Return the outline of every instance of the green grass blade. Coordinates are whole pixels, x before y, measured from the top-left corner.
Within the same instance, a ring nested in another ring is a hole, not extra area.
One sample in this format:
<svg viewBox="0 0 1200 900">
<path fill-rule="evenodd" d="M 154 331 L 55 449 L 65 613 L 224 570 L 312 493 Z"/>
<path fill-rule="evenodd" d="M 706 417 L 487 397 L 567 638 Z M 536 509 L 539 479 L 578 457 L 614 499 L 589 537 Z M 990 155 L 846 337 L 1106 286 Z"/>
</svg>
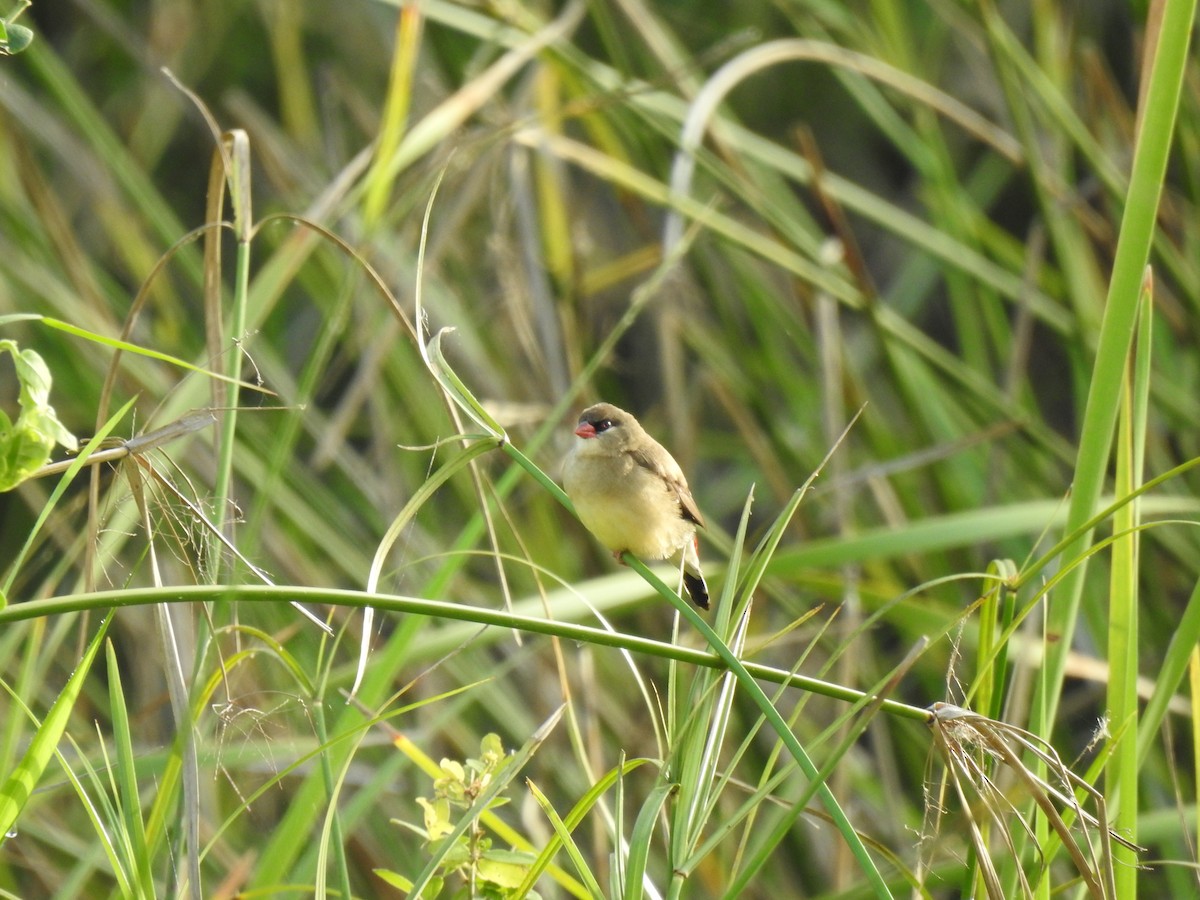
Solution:
<svg viewBox="0 0 1200 900">
<path fill-rule="evenodd" d="M 629 839 L 629 852 L 627 857 L 622 896 L 623 900 L 641 900 L 644 894 L 644 882 L 647 866 L 651 856 L 650 852 L 656 829 L 663 808 L 671 794 L 677 789 L 677 785 L 660 781 L 647 795 L 642 804 Z"/>
<path fill-rule="evenodd" d="M 1091 517 L 1097 507 L 1109 461 L 1122 383 L 1134 329 L 1136 310 L 1155 227 L 1160 196 L 1173 137 L 1189 44 L 1195 19 L 1195 0 L 1168 0 L 1163 5 L 1163 17 L 1141 115 L 1129 191 L 1126 198 L 1084 417 L 1066 530 L 1071 532 Z M 1050 605 L 1048 626 L 1056 640 L 1050 644 L 1035 706 L 1038 718 L 1033 731 L 1048 737 L 1058 708 L 1067 655 L 1071 648 L 1087 570 L 1084 563 L 1071 570 Z M 1064 551 L 1064 558 L 1075 558 L 1086 547 L 1087 534 Z"/>
<path fill-rule="evenodd" d="M 645 759 L 625 760 L 591 785 L 562 820 L 565 831 L 570 835 L 609 789 L 617 786 L 618 792 L 616 816 L 619 824 L 622 806 L 619 795 L 621 785 L 625 776 L 636 769 L 653 761 Z M 562 846 L 563 837 L 556 828 L 555 833 L 537 856 L 524 881 L 516 890 L 520 897 L 533 888 L 537 881 L 550 865 Z M 577 897 L 586 897 L 590 895 L 577 881 L 574 885 L 563 885 Z M 616 834 L 620 840 L 621 833 L 618 827 Z"/>
<path fill-rule="evenodd" d="M 558 814 L 549 800 L 532 780 L 528 780 L 527 786 L 551 823 L 559 846 L 565 849 L 575 868 L 578 876 L 591 900 L 604 900 L 604 894 L 596 878 L 579 847 L 572 836 L 572 831 Z"/>
<path fill-rule="evenodd" d="M 115 773 L 118 784 L 118 805 L 121 812 L 123 829 L 130 846 L 137 897 L 154 897 L 155 891 L 145 827 L 141 812 L 141 802 L 137 782 L 137 774 L 133 744 L 133 732 L 130 724 L 120 672 L 112 642 L 108 641 L 105 645 L 109 690 L 109 701 L 112 714 L 112 734 L 116 746 Z"/>
<path fill-rule="evenodd" d="M 39 781 L 68 725 L 74 707 L 82 691 L 92 664 L 112 620 L 112 613 L 105 617 L 81 658 L 80 662 L 34 733 L 28 747 L 14 770 L 9 773 L 0 789 L 0 845 L 14 832 L 21 812 Z"/>
</svg>

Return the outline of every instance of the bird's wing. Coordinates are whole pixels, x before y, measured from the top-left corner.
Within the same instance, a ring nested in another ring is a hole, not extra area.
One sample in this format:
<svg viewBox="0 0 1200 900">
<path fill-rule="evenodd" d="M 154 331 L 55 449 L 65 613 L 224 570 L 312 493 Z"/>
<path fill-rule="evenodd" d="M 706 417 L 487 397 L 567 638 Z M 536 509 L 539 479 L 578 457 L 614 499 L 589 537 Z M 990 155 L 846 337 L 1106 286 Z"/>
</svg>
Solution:
<svg viewBox="0 0 1200 900">
<path fill-rule="evenodd" d="M 661 479 L 678 500 L 682 517 L 704 528 L 703 518 L 677 463 L 661 445 L 655 445 L 645 450 L 632 450 L 627 452 L 635 463 Z"/>
</svg>

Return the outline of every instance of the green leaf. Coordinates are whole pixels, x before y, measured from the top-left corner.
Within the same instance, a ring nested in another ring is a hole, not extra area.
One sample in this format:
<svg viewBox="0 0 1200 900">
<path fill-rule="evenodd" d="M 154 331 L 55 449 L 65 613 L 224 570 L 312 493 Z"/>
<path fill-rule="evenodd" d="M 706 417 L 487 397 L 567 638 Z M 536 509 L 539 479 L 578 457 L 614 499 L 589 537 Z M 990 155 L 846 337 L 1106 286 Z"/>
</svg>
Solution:
<svg viewBox="0 0 1200 900">
<path fill-rule="evenodd" d="M 522 854 L 526 859 L 525 863 L 513 861 L 509 858 L 512 854 L 508 851 L 488 851 L 482 855 L 478 863 L 477 874 L 479 878 L 497 885 L 503 888 L 514 889 L 521 884 L 533 860 L 532 856 L 528 854 Z"/>
<path fill-rule="evenodd" d="M 588 890 L 589 896 L 595 900 L 601 900 L 605 895 L 581 850 L 572 836 L 571 829 L 559 815 L 547 797 L 532 780 L 527 780 L 527 786 L 549 820 L 559 841 L 574 865 L 581 880 Z"/>
<path fill-rule="evenodd" d="M 8 352 L 12 357 L 19 385 L 19 403 L 21 411 L 15 424 L 4 414 L 0 412 L 0 490 L 11 490 L 48 462 L 53 447 L 58 443 L 73 451 L 79 446 L 76 439 L 59 421 L 48 401 L 52 379 L 48 368 L 40 356 L 33 350 L 20 350 L 15 341 L 3 339 L 0 343 L 0 352 Z"/>
<path fill-rule="evenodd" d="M 411 886 L 411 881 L 398 873 L 387 869 L 375 868 L 372 872 L 387 884 L 400 890 L 407 891 Z"/>
<path fill-rule="evenodd" d="M 105 618 L 78 665 L 43 721 L 38 723 L 36 731 L 20 762 L 0 788 L 0 846 L 4 841 L 4 836 L 12 832 L 18 816 L 34 790 L 57 747 L 97 652 L 112 620 L 112 612 Z"/>
<path fill-rule="evenodd" d="M 141 815 L 142 807 L 137 784 L 133 730 L 130 723 L 116 652 L 110 640 L 105 645 L 109 691 L 109 700 L 113 723 L 112 733 L 117 752 L 114 767 L 119 787 L 119 804 L 125 841 L 130 849 L 131 871 L 135 871 L 137 883 L 142 897 L 154 896 L 154 882 L 144 822 Z"/>
<path fill-rule="evenodd" d="M 14 55 L 26 50 L 33 40 L 33 31 L 27 27 L 20 25 L 0 23 L 0 55 Z"/>
<path fill-rule="evenodd" d="M 504 765 L 507 760 L 507 756 L 500 738 L 496 733 L 489 733 L 481 741 L 481 762 L 492 771 L 496 771 Z"/>
<path fill-rule="evenodd" d="M 453 826 L 450 820 L 450 808 L 449 801 L 444 798 L 438 798 L 432 803 L 423 797 L 417 797 L 416 801 L 424 811 L 424 822 L 430 841 L 437 841 L 453 831 Z"/>
<path fill-rule="evenodd" d="M 650 850 L 655 828 L 667 799 L 677 786 L 668 782 L 659 782 L 643 803 L 630 838 L 623 896 L 632 900 L 639 900 L 643 895 L 644 879 L 650 856 Z"/>
</svg>

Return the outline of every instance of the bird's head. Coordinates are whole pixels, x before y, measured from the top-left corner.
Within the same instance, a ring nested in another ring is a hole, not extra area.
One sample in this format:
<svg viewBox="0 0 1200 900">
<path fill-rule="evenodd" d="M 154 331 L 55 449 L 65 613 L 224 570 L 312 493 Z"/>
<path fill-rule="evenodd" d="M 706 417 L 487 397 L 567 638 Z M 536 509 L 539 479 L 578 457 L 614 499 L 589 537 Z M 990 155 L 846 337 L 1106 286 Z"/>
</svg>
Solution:
<svg viewBox="0 0 1200 900">
<path fill-rule="evenodd" d="M 640 427 L 633 416 L 611 404 L 605 403 L 598 403 L 587 408 L 581 413 L 574 433 L 580 439 L 580 443 L 592 445 L 578 448 L 580 452 L 616 452 L 632 444 Z"/>
</svg>

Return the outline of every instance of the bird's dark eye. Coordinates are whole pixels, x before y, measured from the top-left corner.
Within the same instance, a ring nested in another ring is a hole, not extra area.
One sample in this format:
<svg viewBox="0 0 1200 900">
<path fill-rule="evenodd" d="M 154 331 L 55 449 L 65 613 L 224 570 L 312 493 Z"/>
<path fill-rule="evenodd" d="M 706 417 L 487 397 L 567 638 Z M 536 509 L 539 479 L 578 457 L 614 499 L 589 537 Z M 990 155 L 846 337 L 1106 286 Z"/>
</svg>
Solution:
<svg viewBox="0 0 1200 900">
<path fill-rule="evenodd" d="M 612 427 L 614 423 L 611 419 L 603 419 L 593 424 L 594 429 L 597 433 L 601 433 Z"/>
</svg>

